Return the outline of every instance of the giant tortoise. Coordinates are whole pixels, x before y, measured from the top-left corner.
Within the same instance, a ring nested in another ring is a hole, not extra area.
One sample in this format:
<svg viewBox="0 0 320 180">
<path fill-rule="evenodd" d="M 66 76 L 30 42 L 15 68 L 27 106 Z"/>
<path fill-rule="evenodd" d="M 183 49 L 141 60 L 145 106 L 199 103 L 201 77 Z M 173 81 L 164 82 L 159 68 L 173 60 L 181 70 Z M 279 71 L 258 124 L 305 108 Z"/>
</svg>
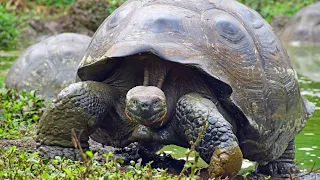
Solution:
<svg viewBox="0 0 320 180">
<path fill-rule="evenodd" d="M 312 43 L 320 43 L 320 1 L 305 7 L 297 12 L 289 21 L 281 34 L 281 39 L 283 42 L 292 44 L 296 45 L 307 42 Z"/>
<path fill-rule="evenodd" d="M 171 144 L 187 147 L 200 136 L 202 138 L 196 148 L 202 158 L 208 163 L 211 177 L 234 177 L 240 169 L 243 157 L 258 162 L 258 172 L 271 175 L 286 175 L 299 171 L 293 162 L 294 156 L 294 137 L 302 129 L 313 112 L 314 106 L 301 96 L 296 74 L 288 56 L 280 41 L 266 21 L 256 12 L 234 0 L 186 0 L 182 1 L 162 0 L 129 0 L 108 17 L 96 32 L 78 69 L 78 82 L 70 85 L 61 92 L 44 113 L 39 123 L 38 139 L 43 145 L 72 147 L 71 128 L 79 135 L 81 145 L 86 148 L 89 136 L 101 143 L 118 147 L 124 147 L 133 142 L 138 142 L 146 148 Z"/>
<path fill-rule="evenodd" d="M 314 81 L 320 81 L 320 2 L 313 3 L 315 4 L 307 6 L 296 13 L 289 21 L 281 34 L 280 38 L 288 52 L 291 59 L 294 67 L 298 73 Z"/>
<path fill-rule="evenodd" d="M 6 88 L 13 88 L 20 91 L 24 89 L 27 90 L 37 90 L 37 94 L 45 98 L 50 98 L 55 96 L 64 88 L 75 81 L 78 66 L 85 53 L 85 51 L 91 41 L 90 37 L 85 35 L 72 33 L 62 33 L 64 34 L 55 35 L 47 38 L 27 48 L 23 54 L 21 55 L 10 69 L 6 76 L 5 85 Z"/>
</svg>

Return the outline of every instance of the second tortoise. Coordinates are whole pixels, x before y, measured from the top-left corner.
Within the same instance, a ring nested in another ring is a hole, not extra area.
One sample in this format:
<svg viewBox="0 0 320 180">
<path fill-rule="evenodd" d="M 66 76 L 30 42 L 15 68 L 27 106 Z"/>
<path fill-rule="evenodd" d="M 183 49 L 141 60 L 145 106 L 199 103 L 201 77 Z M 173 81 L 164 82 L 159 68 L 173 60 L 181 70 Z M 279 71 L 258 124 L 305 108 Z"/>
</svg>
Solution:
<svg viewBox="0 0 320 180">
<path fill-rule="evenodd" d="M 19 90 L 36 90 L 38 95 L 42 96 L 44 98 L 53 98 L 64 88 L 70 84 L 75 82 L 76 72 L 77 74 L 77 68 L 84 55 L 87 48 L 91 40 L 89 36 L 73 33 L 62 33 L 62 34 L 51 36 L 27 48 L 19 57 L 10 69 L 6 76 L 5 85 L 6 88 L 11 88 Z"/>
</svg>

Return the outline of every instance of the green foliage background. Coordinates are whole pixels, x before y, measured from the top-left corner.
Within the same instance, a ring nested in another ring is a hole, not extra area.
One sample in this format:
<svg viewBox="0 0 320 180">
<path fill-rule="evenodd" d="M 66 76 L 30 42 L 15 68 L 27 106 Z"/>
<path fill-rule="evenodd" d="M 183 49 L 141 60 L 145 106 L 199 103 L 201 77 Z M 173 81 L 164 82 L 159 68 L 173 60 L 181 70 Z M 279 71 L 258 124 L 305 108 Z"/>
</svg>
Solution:
<svg viewBox="0 0 320 180">
<path fill-rule="evenodd" d="M 45 9 L 40 16 L 47 16 L 46 9 L 49 14 L 53 11 L 60 12 L 64 12 L 70 5 L 70 4 L 76 0 L 21 0 L 29 9 L 15 9 L 14 4 L 9 4 L 10 0 L 4 0 L 0 2 L 0 50 L 12 50 L 17 48 L 17 44 L 19 40 L 19 36 L 23 29 L 25 20 L 30 16 L 34 17 L 36 14 L 34 10 L 30 10 L 30 7 L 32 7 Z M 318 0 L 251 0 L 240 0 L 238 1 L 254 9 L 258 12 L 270 23 L 272 19 L 275 15 L 284 15 L 291 16 L 299 10 L 307 5 L 312 4 Z M 110 7 L 105 11 L 113 12 L 118 6 L 122 4 L 126 0 L 105 0 L 110 2 Z"/>
<path fill-rule="evenodd" d="M 276 15 L 284 15 L 291 16 L 304 7 L 318 1 L 319 0 L 240 0 L 238 1 L 256 10 L 259 13 L 269 22 L 271 22 L 272 18 Z"/>
<path fill-rule="evenodd" d="M 0 4 L 0 50 L 3 49 L 8 49 L 6 50 L 14 49 L 18 40 L 18 35 L 20 34 L 21 30 L 21 29 L 19 26 L 21 25 L 22 19 L 18 18 L 18 17 L 15 12 L 10 11 L 10 7 L 6 7 Z"/>
<path fill-rule="evenodd" d="M 35 3 L 42 5 L 49 6 L 61 7 L 70 5 L 71 3 L 75 1 L 76 0 L 35 0 Z"/>
</svg>

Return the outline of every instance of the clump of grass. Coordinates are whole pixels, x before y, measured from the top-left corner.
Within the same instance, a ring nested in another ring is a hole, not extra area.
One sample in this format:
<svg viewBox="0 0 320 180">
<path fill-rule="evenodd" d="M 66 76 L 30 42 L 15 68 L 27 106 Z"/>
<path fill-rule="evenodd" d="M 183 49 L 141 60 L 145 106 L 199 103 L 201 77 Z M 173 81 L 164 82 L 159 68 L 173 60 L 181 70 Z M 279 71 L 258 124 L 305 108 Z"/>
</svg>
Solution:
<svg viewBox="0 0 320 180">
<path fill-rule="evenodd" d="M 36 96 L 35 91 L 28 92 L 24 91 L 20 92 L 20 93 L 15 90 L 11 89 L 0 89 L 0 138 L 12 139 L 32 135 L 35 129 L 35 125 L 38 121 L 44 107 L 44 100 Z"/>
</svg>

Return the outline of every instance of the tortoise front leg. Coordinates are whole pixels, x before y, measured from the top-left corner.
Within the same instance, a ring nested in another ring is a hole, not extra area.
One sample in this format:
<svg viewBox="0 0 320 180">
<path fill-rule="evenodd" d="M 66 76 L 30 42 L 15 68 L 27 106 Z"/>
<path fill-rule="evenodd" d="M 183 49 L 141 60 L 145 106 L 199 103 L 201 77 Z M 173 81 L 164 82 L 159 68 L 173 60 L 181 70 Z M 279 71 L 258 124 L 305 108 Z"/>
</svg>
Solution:
<svg viewBox="0 0 320 180">
<path fill-rule="evenodd" d="M 200 155 L 209 165 L 209 173 L 212 178 L 222 177 L 223 178 L 227 177 L 232 178 L 236 176 L 242 165 L 242 153 L 238 145 L 237 139 L 232 130 L 231 124 L 222 116 L 214 103 L 200 94 L 192 93 L 184 96 L 180 99 L 177 105 L 175 121 L 176 125 L 176 131 L 183 136 L 184 139 L 188 142 L 192 141 L 195 142 L 199 135 L 203 126 L 207 125 L 206 129 L 203 131 L 203 137 L 196 148 Z"/>
<path fill-rule="evenodd" d="M 84 82 L 79 82 L 70 85 L 59 93 L 56 100 L 53 101 L 47 108 L 40 120 L 37 139 L 41 144 L 46 145 L 68 147 L 73 147 L 71 136 L 71 129 L 74 129 L 78 136 L 79 134 L 81 146 L 86 149 L 89 146 L 87 141 L 89 137 L 95 130 L 99 122 L 104 120 L 109 110 L 119 98 L 119 93 L 112 87 L 104 83 L 89 81 Z"/>
</svg>

